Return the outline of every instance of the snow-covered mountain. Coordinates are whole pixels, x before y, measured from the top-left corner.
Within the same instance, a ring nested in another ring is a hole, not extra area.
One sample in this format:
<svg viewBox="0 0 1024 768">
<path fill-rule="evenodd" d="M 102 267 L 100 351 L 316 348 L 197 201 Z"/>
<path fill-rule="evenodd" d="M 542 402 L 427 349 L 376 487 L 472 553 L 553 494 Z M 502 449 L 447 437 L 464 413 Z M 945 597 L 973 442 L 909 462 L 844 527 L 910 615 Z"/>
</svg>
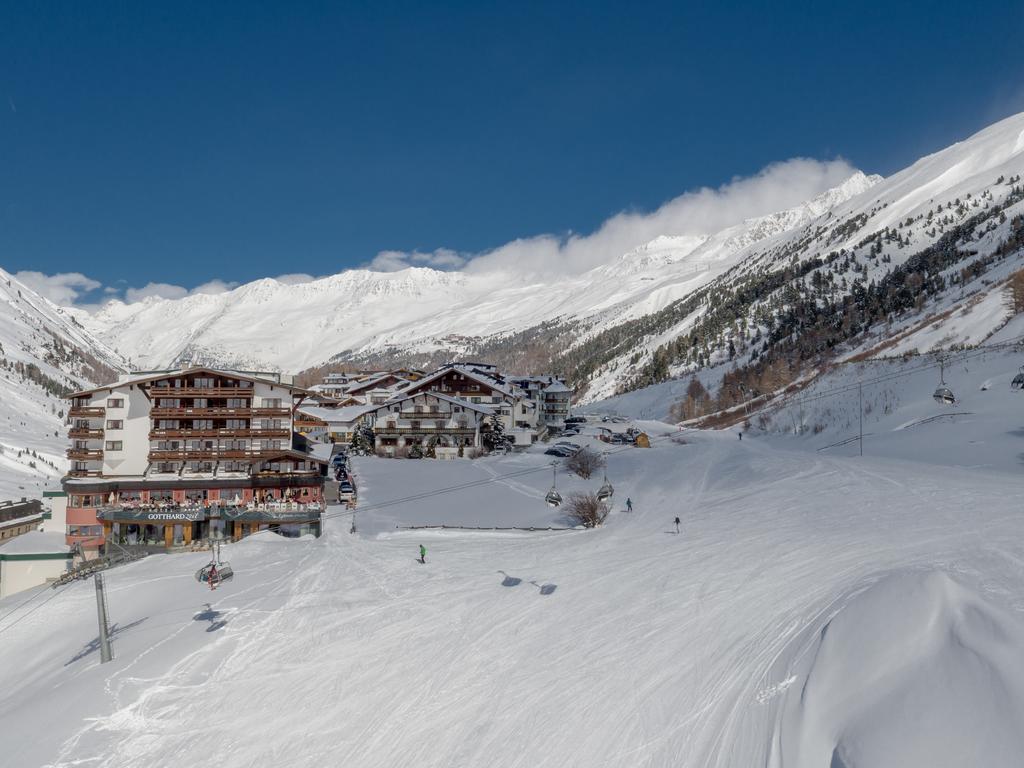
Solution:
<svg viewBox="0 0 1024 768">
<path fill-rule="evenodd" d="M 91 316 L 79 310 L 76 316 L 87 328 L 142 367 L 205 362 L 296 371 L 334 361 L 380 362 L 414 356 L 486 355 L 512 366 L 549 366 L 573 378 L 592 400 L 727 361 L 751 362 L 776 331 L 797 296 L 831 305 L 890 280 L 905 265 L 949 251 L 937 288 L 931 281 L 912 311 L 890 311 L 885 330 L 872 315 L 858 332 L 874 325 L 876 337 L 893 335 L 902 352 L 980 341 L 1006 321 L 1013 309 L 1007 298 L 1009 276 L 1019 267 L 1015 220 L 1024 162 L 1024 113 L 1002 121 L 957 144 L 922 159 L 888 179 L 856 173 L 836 187 L 798 206 L 712 232 L 662 235 L 584 273 L 554 278 L 476 269 L 446 272 L 422 267 L 387 273 L 356 269 L 298 285 L 263 279 L 217 295 L 197 295 L 175 300 L 152 298 L 132 304 L 113 301 Z"/>
<path fill-rule="evenodd" d="M 136 304 L 113 301 L 92 316 L 79 311 L 79 320 L 143 368 L 185 361 L 233 363 L 240 366 L 297 370 L 320 364 L 343 352 L 357 358 L 387 351 L 423 351 L 450 347 L 455 339 L 483 340 L 554 321 L 588 320 L 593 327 L 609 326 L 622 318 L 658 310 L 720 274 L 735 263 L 737 255 L 756 242 L 809 222 L 835 205 L 870 188 L 881 179 L 856 173 L 841 185 L 793 209 L 749 220 L 721 232 L 681 236 L 666 235 L 583 274 L 550 280 L 496 272 L 445 272 L 427 268 L 410 268 L 395 272 L 352 270 L 307 283 L 289 284 L 265 278 L 217 295 L 196 295 L 171 301 L 154 296 Z"/>
<path fill-rule="evenodd" d="M 82 387 L 111 380 L 126 365 L 124 360 L 80 325 L 69 312 L 53 304 L 0 268 L 0 499 L 38 496 L 40 489 L 62 475 L 66 464 L 64 454 L 66 443 L 64 416 L 67 405 L 60 395 Z"/>
</svg>

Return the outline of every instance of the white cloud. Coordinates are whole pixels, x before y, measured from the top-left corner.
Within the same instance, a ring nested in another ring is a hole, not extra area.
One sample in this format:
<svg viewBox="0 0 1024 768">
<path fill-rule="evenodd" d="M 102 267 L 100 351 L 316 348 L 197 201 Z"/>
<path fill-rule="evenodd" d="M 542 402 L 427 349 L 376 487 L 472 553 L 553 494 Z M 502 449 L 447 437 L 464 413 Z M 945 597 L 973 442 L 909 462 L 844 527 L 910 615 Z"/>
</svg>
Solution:
<svg viewBox="0 0 1024 768">
<path fill-rule="evenodd" d="M 311 275 L 303 273 L 289 273 L 287 274 L 279 275 L 272 279 L 284 284 L 293 285 L 307 283 L 316 280 L 317 278 Z"/>
<path fill-rule="evenodd" d="M 564 237 L 548 235 L 516 240 L 473 258 L 466 267 L 471 271 L 508 271 L 520 273 L 580 273 L 606 262 L 662 235 L 711 234 L 750 218 L 791 208 L 841 183 L 856 172 L 845 160 L 823 161 L 798 158 L 770 165 L 752 177 L 735 179 L 716 189 L 704 188 L 678 196 L 651 212 L 623 212 L 610 217 L 594 232 L 588 235 L 571 234 Z"/>
<path fill-rule="evenodd" d="M 214 295 L 230 291 L 240 284 L 236 281 L 229 282 L 218 279 L 214 279 L 198 286 L 190 291 L 190 295 L 202 294 L 209 295 Z"/>
<path fill-rule="evenodd" d="M 843 160 L 824 161 L 797 158 L 767 166 L 754 176 L 734 179 L 716 189 L 704 188 L 682 194 L 650 212 L 621 212 L 607 219 L 592 234 L 542 235 L 514 240 L 492 250 L 467 256 L 448 249 L 425 252 L 381 251 L 366 267 L 379 271 L 392 271 L 420 265 L 443 269 L 465 269 L 472 272 L 509 272 L 523 275 L 580 273 L 607 262 L 663 235 L 712 234 L 748 219 L 791 208 L 845 181 L 857 170 Z"/>
<path fill-rule="evenodd" d="M 431 252 L 424 252 L 416 251 L 409 253 L 398 251 L 383 251 L 379 253 L 365 266 L 369 269 L 384 272 L 401 270 L 413 266 L 424 266 L 436 269 L 457 269 L 462 267 L 467 263 L 467 259 L 454 251 L 446 248 L 440 248 Z"/>
<path fill-rule="evenodd" d="M 178 299 L 187 296 L 189 292 L 186 288 L 176 285 L 165 283 L 150 282 L 141 288 L 129 288 L 125 290 L 124 299 L 126 303 L 135 303 L 151 297 L 157 297 L 165 299 Z"/>
<path fill-rule="evenodd" d="M 81 295 L 101 287 L 101 283 L 80 273 L 60 273 L 53 275 L 48 275 L 35 271 L 19 271 L 13 275 L 18 280 L 31 289 L 58 305 L 65 306 L 73 304 Z"/>
</svg>

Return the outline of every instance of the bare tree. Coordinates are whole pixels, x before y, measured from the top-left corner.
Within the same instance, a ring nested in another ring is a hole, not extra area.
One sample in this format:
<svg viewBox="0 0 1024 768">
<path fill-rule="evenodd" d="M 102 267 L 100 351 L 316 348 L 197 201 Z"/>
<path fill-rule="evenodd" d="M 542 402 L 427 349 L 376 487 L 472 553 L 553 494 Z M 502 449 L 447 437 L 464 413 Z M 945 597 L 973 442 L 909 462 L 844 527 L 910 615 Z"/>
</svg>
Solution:
<svg viewBox="0 0 1024 768">
<path fill-rule="evenodd" d="M 587 479 L 595 472 L 603 467 L 605 463 L 603 457 L 599 454 L 589 449 L 585 448 L 567 459 L 565 465 L 567 469 L 582 478 Z"/>
<path fill-rule="evenodd" d="M 609 512 L 609 507 L 592 493 L 574 493 L 569 496 L 565 509 L 569 518 L 574 524 L 589 528 L 593 528 L 603 523 Z"/>
</svg>

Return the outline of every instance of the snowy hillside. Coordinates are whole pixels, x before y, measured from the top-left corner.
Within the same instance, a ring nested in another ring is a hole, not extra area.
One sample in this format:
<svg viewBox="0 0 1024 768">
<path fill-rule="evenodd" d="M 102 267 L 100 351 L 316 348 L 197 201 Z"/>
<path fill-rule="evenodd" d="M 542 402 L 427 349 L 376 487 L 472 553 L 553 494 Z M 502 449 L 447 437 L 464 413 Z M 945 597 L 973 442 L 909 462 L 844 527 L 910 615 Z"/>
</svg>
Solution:
<svg viewBox="0 0 1024 768">
<path fill-rule="evenodd" d="M 218 295 L 196 295 L 172 301 L 154 297 L 135 304 L 112 302 L 92 316 L 80 311 L 76 316 L 96 333 L 130 357 L 136 366 L 151 367 L 189 360 L 296 371 L 323 363 L 340 352 L 355 358 L 381 353 L 420 352 L 472 343 L 474 349 L 491 339 L 554 321 L 562 324 L 583 320 L 594 330 L 613 325 L 625 317 L 640 316 L 660 309 L 728 270 L 754 243 L 806 223 L 848 198 L 866 190 L 881 179 L 857 173 L 840 185 L 795 208 L 752 219 L 721 232 L 682 236 L 665 235 L 583 275 L 553 277 L 477 271 L 443 272 L 426 268 L 411 268 L 389 273 L 354 270 L 306 283 L 292 284 L 263 279 Z"/>
<path fill-rule="evenodd" d="M 729 386 L 753 392 L 773 391 L 833 359 L 952 348 L 984 341 L 1024 310 L 1024 120 L 1024 113 L 1007 119 L 954 146 L 923 159 L 906 170 L 841 203 L 807 225 L 777 235 L 747 250 L 738 266 L 693 295 L 608 338 L 597 337 L 591 345 L 592 400 L 723 364 L 733 374 Z M 636 351 L 629 357 L 601 358 L 596 351 L 610 341 Z"/>
<path fill-rule="evenodd" d="M 882 453 L 891 431 L 863 459 L 787 448 L 799 444 L 769 435 L 740 443 L 732 434 L 686 432 L 611 456 L 607 476 L 616 485 L 615 510 L 604 527 L 592 531 L 518 532 L 404 531 L 393 526 L 446 521 L 534 525 L 561 522 L 541 499 L 552 481 L 544 454 L 434 464 L 430 479 L 422 477 L 424 462 L 356 458 L 353 468 L 362 489 L 356 536 L 346 515 L 330 520 L 323 539 L 290 540 L 262 534 L 226 548 L 237 577 L 213 593 L 191 575 L 208 557 L 200 553 L 153 557 L 109 572 L 107 578 L 115 660 L 99 665 L 92 583 L 0 601 L 0 734 L 9 766 L 263 765 L 458 768 L 672 766 L 806 768 L 1012 768 L 1024 752 L 1024 667 L 1019 650 L 1024 638 L 1024 518 L 1017 507 L 1024 485 L 1018 470 L 966 469 L 910 461 L 918 452 L 927 457 L 938 433 L 908 431 L 915 439 Z M 489 479 L 491 484 L 401 502 L 407 495 Z M 596 487 L 600 480 L 571 480 L 559 473 L 561 491 Z M 427 565 L 415 562 L 420 543 L 427 547 Z M 622 512 L 627 495 L 635 512 Z"/>
<path fill-rule="evenodd" d="M 63 393 L 116 377 L 124 363 L 114 351 L 91 335 L 66 311 L 40 296 L 6 272 L 0 269 L 0 499 L 38 496 L 41 489 L 63 476 L 66 465 L 64 453 L 67 446 L 64 418 L 66 403 L 60 397 Z"/>
</svg>

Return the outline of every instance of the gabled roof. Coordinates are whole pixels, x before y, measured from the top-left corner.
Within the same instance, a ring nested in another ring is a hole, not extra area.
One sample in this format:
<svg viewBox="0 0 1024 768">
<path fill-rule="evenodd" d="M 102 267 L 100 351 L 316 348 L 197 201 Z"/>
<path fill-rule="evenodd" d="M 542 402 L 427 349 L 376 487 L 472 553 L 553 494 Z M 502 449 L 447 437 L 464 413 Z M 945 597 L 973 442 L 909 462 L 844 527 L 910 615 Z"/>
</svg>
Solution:
<svg viewBox="0 0 1024 768">
<path fill-rule="evenodd" d="M 437 370 L 426 377 L 412 384 L 406 391 L 421 391 L 428 387 L 431 383 L 444 376 L 451 373 L 458 373 L 505 395 L 511 396 L 511 390 L 499 383 L 493 378 L 473 370 L 457 365 L 451 365 Z"/>
<path fill-rule="evenodd" d="M 228 369 L 219 369 L 208 367 L 192 367 L 183 369 L 175 369 L 152 374 L 147 374 L 129 378 L 101 386 L 65 395 L 65 399 L 85 396 L 106 390 L 110 390 L 127 385 L 141 384 L 167 378 L 178 377 L 205 373 L 281 387 L 295 393 L 310 395 L 315 394 L 307 389 L 273 380 Z"/>
<path fill-rule="evenodd" d="M 293 449 L 282 449 L 279 453 L 275 453 L 268 456 L 261 457 L 256 463 L 263 463 L 283 458 L 288 458 L 298 460 L 305 460 L 314 461 L 321 464 L 325 464 L 329 462 L 318 458 L 311 454 L 309 454 Z"/>
<path fill-rule="evenodd" d="M 336 408 L 300 405 L 297 409 L 298 413 L 320 419 L 328 423 L 348 422 L 353 421 L 368 412 L 374 410 L 378 406 L 368 405 L 359 405 Z"/>
<path fill-rule="evenodd" d="M 573 390 L 562 383 L 556 380 L 551 384 L 545 387 L 543 391 L 548 392 L 572 392 Z"/>
</svg>

